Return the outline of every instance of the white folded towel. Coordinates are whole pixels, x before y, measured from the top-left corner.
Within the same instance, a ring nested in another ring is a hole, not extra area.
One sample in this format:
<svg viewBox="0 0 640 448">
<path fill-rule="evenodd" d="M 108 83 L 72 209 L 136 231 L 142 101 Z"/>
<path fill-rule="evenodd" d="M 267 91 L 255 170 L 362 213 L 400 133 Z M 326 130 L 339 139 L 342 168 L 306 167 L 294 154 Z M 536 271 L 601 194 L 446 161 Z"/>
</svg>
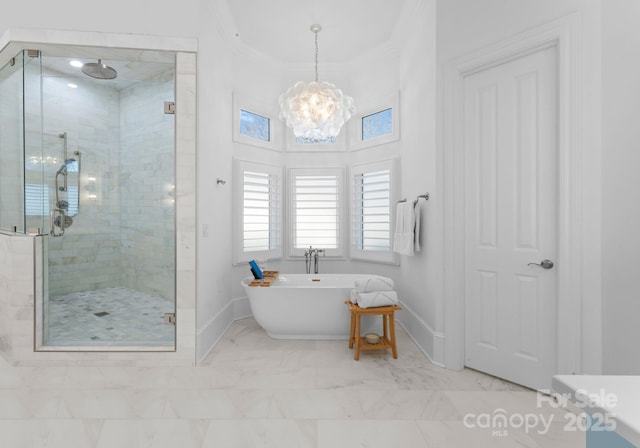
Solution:
<svg viewBox="0 0 640 448">
<path fill-rule="evenodd" d="M 394 284 L 393 280 L 389 278 L 383 277 L 374 276 L 355 281 L 355 291 L 359 293 L 373 292 L 378 291 L 388 291 L 393 290 Z"/>
<path fill-rule="evenodd" d="M 396 227 L 393 240 L 393 251 L 404 255 L 413 256 L 414 254 L 414 242 L 415 238 L 414 231 L 416 222 L 413 202 L 406 201 L 397 203 L 396 218 Z"/>
<path fill-rule="evenodd" d="M 357 298 L 357 303 L 360 308 L 367 308 L 376 307 L 389 306 L 397 304 L 398 300 L 397 293 L 394 291 L 375 291 L 377 292 L 358 293 Z"/>
</svg>

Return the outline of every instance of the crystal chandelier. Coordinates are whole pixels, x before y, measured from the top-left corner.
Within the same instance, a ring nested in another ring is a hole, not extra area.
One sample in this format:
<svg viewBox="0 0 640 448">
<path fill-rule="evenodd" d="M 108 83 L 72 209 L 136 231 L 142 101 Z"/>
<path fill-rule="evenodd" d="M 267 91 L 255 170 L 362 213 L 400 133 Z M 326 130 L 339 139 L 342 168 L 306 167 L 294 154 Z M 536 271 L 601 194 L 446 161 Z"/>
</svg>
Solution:
<svg viewBox="0 0 640 448">
<path fill-rule="evenodd" d="M 342 127 L 350 118 L 355 111 L 353 98 L 347 96 L 333 84 L 326 82 L 318 82 L 318 34 L 322 28 L 319 24 L 313 24 L 310 29 L 315 35 L 315 82 L 306 83 L 301 81 L 297 82 L 279 97 L 280 111 L 280 119 L 286 121 L 286 125 L 293 129 L 295 137 L 305 143 L 334 142 Z"/>
</svg>

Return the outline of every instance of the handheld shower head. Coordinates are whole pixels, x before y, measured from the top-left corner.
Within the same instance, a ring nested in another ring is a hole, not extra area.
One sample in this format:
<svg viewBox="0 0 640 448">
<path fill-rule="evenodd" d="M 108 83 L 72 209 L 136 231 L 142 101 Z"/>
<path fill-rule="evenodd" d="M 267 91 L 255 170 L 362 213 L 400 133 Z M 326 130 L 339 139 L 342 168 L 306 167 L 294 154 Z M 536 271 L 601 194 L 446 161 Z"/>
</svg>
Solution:
<svg viewBox="0 0 640 448">
<path fill-rule="evenodd" d="M 61 174 L 66 174 L 67 172 L 67 163 L 65 163 L 57 170 L 56 175 L 57 176 Z"/>
</svg>

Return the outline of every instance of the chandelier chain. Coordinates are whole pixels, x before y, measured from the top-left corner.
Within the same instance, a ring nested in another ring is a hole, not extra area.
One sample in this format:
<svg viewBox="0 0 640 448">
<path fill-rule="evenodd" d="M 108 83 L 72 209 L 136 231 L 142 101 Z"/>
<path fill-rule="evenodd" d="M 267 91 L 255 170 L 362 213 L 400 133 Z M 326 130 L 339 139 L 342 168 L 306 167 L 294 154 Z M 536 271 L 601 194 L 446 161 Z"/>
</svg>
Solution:
<svg viewBox="0 0 640 448">
<path fill-rule="evenodd" d="M 318 47 L 318 31 L 314 31 L 315 37 L 315 81 L 318 82 L 318 56 L 319 52 Z"/>
</svg>

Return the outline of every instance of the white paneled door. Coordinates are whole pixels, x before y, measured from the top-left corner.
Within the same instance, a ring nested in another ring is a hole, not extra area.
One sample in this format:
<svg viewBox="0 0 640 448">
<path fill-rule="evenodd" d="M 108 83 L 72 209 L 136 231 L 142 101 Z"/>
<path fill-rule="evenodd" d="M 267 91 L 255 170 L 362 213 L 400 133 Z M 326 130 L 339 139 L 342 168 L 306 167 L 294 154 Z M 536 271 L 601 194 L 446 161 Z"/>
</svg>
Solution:
<svg viewBox="0 0 640 448">
<path fill-rule="evenodd" d="M 549 47 L 503 63 L 467 76 L 464 81 L 465 163 L 465 360 L 466 366 L 533 388 L 549 388 L 556 363 L 556 266 L 552 266 L 556 256 L 557 214 L 557 82 L 556 49 Z"/>
</svg>

